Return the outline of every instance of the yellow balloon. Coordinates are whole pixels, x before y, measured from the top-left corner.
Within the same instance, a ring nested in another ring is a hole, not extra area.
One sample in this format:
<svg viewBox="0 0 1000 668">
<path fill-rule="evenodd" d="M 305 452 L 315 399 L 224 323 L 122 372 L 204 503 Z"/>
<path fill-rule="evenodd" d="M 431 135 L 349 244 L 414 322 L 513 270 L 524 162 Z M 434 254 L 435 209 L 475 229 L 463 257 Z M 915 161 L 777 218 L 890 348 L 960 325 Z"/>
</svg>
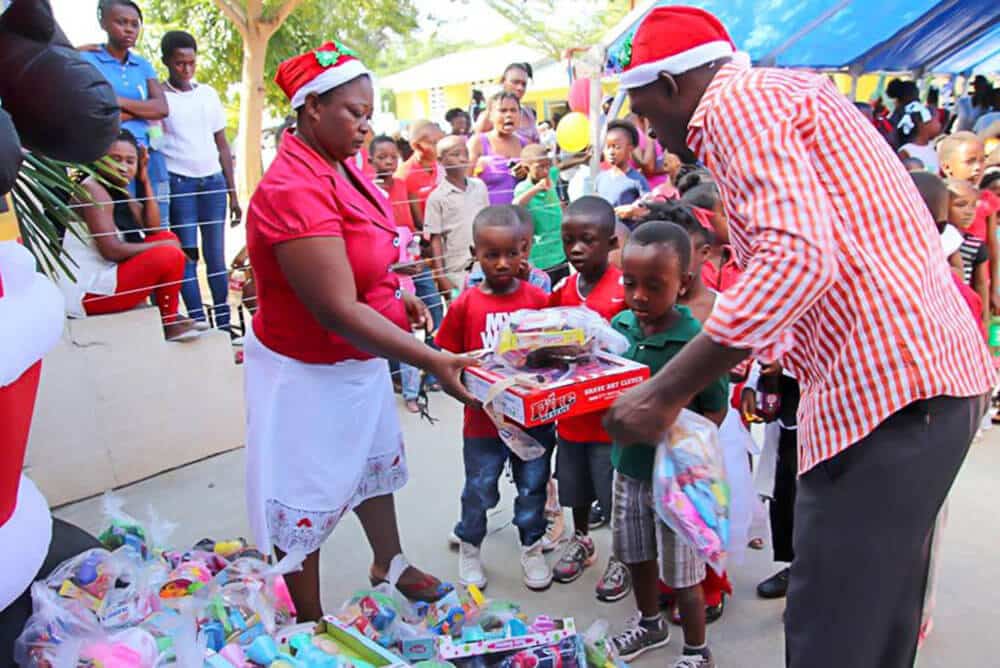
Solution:
<svg viewBox="0 0 1000 668">
<path fill-rule="evenodd" d="M 571 152 L 581 152 L 590 144 L 590 136 L 591 128 L 589 119 L 585 114 L 578 112 L 571 112 L 562 118 L 556 130 L 557 142 L 564 151 Z"/>
</svg>

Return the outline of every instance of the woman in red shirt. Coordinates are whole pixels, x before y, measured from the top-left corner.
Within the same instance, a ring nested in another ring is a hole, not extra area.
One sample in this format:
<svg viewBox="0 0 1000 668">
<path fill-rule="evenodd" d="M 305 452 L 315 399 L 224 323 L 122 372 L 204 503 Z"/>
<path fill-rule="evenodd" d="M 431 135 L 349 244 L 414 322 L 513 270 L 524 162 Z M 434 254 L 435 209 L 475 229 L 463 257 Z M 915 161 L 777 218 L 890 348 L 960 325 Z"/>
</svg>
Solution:
<svg viewBox="0 0 1000 668">
<path fill-rule="evenodd" d="M 402 555 L 392 494 L 406 483 L 407 468 L 386 357 L 400 360 L 436 375 L 447 392 L 463 401 L 474 401 L 461 384 L 461 371 L 472 361 L 422 345 L 408 331 L 429 321 L 421 300 L 400 290 L 398 278 L 389 270 L 399 257 L 398 238 L 389 202 L 358 170 L 351 159 L 363 145 L 373 107 L 372 75 L 348 48 L 333 42 L 281 64 L 276 79 L 297 112 L 296 133 L 285 137 L 275 159 L 252 198 L 248 213 L 248 248 L 258 291 L 258 309 L 245 344 L 247 419 L 247 500 L 254 537 L 262 548 L 273 546 L 277 554 L 307 554 L 303 570 L 287 578 L 300 620 L 317 620 L 322 614 L 319 592 L 319 549 L 344 514 L 353 510 L 361 521 L 373 551 L 372 583 L 391 581 L 409 598 L 434 601 L 449 591 L 440 581 L 410 566 Z"/>
</svg>

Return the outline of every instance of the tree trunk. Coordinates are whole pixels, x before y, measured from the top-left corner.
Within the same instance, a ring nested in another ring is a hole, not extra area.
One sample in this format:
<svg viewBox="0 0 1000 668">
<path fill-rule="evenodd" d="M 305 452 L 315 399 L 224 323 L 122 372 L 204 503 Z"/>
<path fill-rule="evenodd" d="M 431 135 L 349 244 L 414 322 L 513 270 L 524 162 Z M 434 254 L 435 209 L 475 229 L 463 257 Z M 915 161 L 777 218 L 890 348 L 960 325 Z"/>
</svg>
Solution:
<svg viewBox="0 0 1000 668">
<path fill-rule="evenodd" d="M 262 138 L 262 118 L 265 101 L 265 87 L 264 76 L 266 55 L 270 35 L 258 25 L 251 25 L 244 39 L 242 79 L 241 83 L 239 129 L 237 152 L 238 159 L 237 170 L 237 183 L 241 202 L 247 203 L 262 176 L 261 146 Z"/>
</svg>

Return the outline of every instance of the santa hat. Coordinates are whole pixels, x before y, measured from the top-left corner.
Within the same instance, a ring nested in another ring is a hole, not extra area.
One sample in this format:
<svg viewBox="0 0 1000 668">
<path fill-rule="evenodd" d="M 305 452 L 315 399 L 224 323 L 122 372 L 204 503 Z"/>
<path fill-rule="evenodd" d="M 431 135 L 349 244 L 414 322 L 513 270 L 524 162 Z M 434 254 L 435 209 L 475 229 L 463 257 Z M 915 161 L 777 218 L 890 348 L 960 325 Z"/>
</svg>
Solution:
<svg viewBox="0 0 1000 668">
<path fill-rule="evenodd" d="M 625 69 L 620 77 L 620 84 L 627 89 L 642 87 L 654 82 L 661 72 L 677 75 L 721 58 L 733 55 L 737 49 L 723 24 L 714 15 L 699 8 L 683 6 L 667 6 L 653 9 L 641 23 L 632 37 L 630 45 L 626 43 Z"/>
<path fill-rule="evenodd" d="M 356 53 L 339 42 L 331 41 L 310 52 L 291 58 L 281 63 L 276 74 L 275 81 L 282 89 L 291 102 L 292 109 L 297 109 L 304 104 L 307 96 L 312 93 L 320 95 L 363 75 L 371 77 L 371 73 L 358 58 Z"/>
</svg>

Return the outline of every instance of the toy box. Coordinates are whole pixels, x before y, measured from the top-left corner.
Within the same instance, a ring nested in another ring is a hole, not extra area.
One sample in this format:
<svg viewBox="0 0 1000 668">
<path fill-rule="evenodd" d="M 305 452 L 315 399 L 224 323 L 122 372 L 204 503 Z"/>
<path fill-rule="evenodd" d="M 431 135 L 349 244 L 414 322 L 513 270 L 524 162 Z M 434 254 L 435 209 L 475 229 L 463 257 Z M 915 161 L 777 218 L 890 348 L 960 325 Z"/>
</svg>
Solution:
<svg viewBox="0 0 1000 668">
<path fill-rule="evenodd" d="M 315 624 L 301 624 L 281 630 L 277 633 L 275 638 L 279 645 L 287 644 L 291 638 L 300 633 L 306 632 L 321 636 L 327 636 L 335 642 L 343 655 L 363 661 L 377 668 L 405 668 L 409 663 L 354 630 L 347 627 L 333 616 L 325 616 L 321 621 Z"/>
<path fill-rule="evenodd" d="M 595 412 L 608 408 L 620 394 L 649 378 L 649 369 L 644 365 L 600 351 L 587 362 L 560 367 L 527 371 L 516 371 L 486 358 L 482 366 L 465 369 L 463 382 L 472 394 L 483 401 L 496 383 L 510 384 L 495 399 L 494 406 L 504 415 L 520 425 L 529 428 L 552 422 L 558 419 Z"/>
<path fill-rule="evenodd" d="M 501 638 L 487 638 L 475 641 L 465 641 L 444 636 L 438 638 L 438 655 L 441 660 L 462 663 L 464 659 L 515 652 L 539 646 L 556 645 L 568 638 L 575 638 L 577 634 L 574 621 L 571 617 L 559 620 L 554 620 L 553 629 L 543 632 L 533 632 L 520 635 L 507 635 Z"/>
</svg>

